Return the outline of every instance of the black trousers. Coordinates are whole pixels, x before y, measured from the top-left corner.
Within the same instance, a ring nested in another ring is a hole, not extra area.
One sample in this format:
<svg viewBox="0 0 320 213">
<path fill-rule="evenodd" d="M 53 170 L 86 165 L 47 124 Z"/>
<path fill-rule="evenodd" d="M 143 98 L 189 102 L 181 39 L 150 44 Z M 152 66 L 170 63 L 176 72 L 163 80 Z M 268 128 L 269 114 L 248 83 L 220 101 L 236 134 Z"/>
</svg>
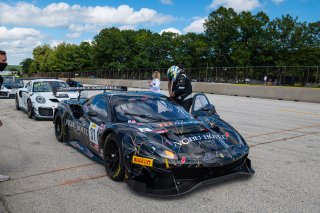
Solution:
<svg viewBox="0 0 320 213">
<path fill-rule="evenodd" d="M 3 79 L 3 78 L 0 74 L 0 89 L 2 85 L 4 80 Z"/>
<path fill-rule="evenodd" d="M 188 112 L 190 112 L 190 110 L 192 103 L 193 99 L 191 98 L 190 98 L 186 100 L 176 99 L 175 102 L 180 105 Z"/>
</svg>

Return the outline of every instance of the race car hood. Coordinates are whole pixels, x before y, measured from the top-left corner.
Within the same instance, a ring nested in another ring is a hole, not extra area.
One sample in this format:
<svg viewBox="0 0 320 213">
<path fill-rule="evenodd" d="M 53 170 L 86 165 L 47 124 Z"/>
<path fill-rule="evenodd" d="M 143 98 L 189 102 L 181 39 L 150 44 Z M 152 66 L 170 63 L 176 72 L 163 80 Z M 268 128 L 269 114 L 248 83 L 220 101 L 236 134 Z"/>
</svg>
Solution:
<svg viewBox="0 0 320 213">
<path fill-rule="evenodd" d="M 146 149 L 153 146 L 153 150 L 157 149 L 162 150 L 166 149 L 172 151 L 176 154 L 177 159 L 170 161 L 175 164 L 192 164 L 201 165 L 205 164 L 210 165 L 217 164 L 222 165 L 241 158 L 248 153 L 249 149 L 247 145 L 240 135 L 229 125 L 225 122 L 220 120 L 213 127 L 202 121 L 190 120 L 192 121 L 186 121 L 166 122 L 150 124 L 129 124 L 130 127 L 134 129 L 135 133 L 139 136 L 140 140 L 144 142 Z M 141 152 L 144 152 L 144 156 L 153 151 L 152 150 L 144 150 L 142 145 Z M 156 156 L 153 152 L 153 159 Z"/>
</svg>

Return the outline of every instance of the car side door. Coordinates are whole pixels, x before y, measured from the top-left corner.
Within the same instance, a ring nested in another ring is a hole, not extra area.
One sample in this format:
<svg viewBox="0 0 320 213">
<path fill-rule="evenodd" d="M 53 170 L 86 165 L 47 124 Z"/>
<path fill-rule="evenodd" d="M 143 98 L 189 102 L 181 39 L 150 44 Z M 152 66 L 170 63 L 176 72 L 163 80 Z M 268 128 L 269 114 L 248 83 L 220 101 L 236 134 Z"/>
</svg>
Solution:
<svg viewBox="0 0 320 213">
<path fill-rule="evenodd" d="M 101 137 L 102 130 L 104 129 L 105 125 L 109 118 L 108 114 L 107 100 L 105 96 L 101 96 L 99 95 L 94 97 L 87 103 L 87 104 L 84 111 L 84 115 L 79 121 L 83 125 L 84 125 L 89 128 L 88 129 L 88 134 L 87 136 L 83 135 L 83 143 L 88 146 L 91 150 L 98 152 L 99 152 L 99 144 Z"/>
<path fill-rule="evenodd" d="M 30 82 L 28 82 L 21 92 L 21 96 L 22 102 L 21 106 L 26 109 L 27 107 L 27 101 L 30 96 L 30 94 L 32 91 L 32 83 Z"/>
</svg>

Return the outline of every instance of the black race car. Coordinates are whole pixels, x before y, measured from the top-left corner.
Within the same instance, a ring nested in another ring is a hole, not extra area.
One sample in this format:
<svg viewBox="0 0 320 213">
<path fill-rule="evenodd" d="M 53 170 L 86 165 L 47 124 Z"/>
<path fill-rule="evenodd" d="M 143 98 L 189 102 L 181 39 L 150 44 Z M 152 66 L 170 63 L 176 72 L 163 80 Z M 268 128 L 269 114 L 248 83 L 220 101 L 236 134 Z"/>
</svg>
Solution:
<svg viewBox="0 0 320 213">
<path fill-rule="evenodd" d="M 104 164 L 107 173 L 110 178 L 116 181 L 124 180 L 130 187 L 138 192 L 162 196 L 167 195 L 177 195 L 185 193 L 205 183 L 216 181 L 227 177 L 241 175 L 252 175 L 254 171 L 248 158 L 249 148 L 242 136 L 231 126 L 220 118 L 214 107 L 202 93 L 194 96 L 192 111 L 192 115 L 163 95 L 151 92 L 108 92 L 99 94 L 88 99 L 68 100 L 60 102 L 54 113 L 54 127 L 57 140 L 61 142 L 67 142 L 88 156 Z"/>
</svg>

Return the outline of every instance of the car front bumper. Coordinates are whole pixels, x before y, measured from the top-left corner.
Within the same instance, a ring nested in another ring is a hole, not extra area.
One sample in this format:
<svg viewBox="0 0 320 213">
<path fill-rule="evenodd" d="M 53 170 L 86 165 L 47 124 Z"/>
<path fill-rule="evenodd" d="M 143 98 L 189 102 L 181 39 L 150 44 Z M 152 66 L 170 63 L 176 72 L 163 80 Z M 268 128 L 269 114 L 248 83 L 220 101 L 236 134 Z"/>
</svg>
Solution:
<svg viewBox="0 0 320 213">
<path fill-rule="evenodd" d="M 187 193 L 203 185 L 209 184 L 232 178 L 239 176 L 249 176 L 254 174 L 254 171 L 251 166 L 251 161 L 246 157 L 224 166 L 214 167 L 190 168 L 186 167 L 176 168 L 161 169 L 145 167 L 140 170 L 139 173 L 135 173 L 133 169 L 126 178 L 125 180 L 129 187 L 140 193 L 158 196 L 175 196 Z"/>
<path fill-rule="evenodd" d="M 44 119 L 53 119 L 53 116 L 54 110 L 56 107 L 56 105 L 51 105 L 53 106 L 39 106 L 34 108 L 35 117 L 37 118 Z"/>
<path fill-rule="evenodd" d="M 16 96 L 15 92 L 4 91 L 0 91 L 0 98 L 7 98 L 14 99 Z"/>
</svg>

